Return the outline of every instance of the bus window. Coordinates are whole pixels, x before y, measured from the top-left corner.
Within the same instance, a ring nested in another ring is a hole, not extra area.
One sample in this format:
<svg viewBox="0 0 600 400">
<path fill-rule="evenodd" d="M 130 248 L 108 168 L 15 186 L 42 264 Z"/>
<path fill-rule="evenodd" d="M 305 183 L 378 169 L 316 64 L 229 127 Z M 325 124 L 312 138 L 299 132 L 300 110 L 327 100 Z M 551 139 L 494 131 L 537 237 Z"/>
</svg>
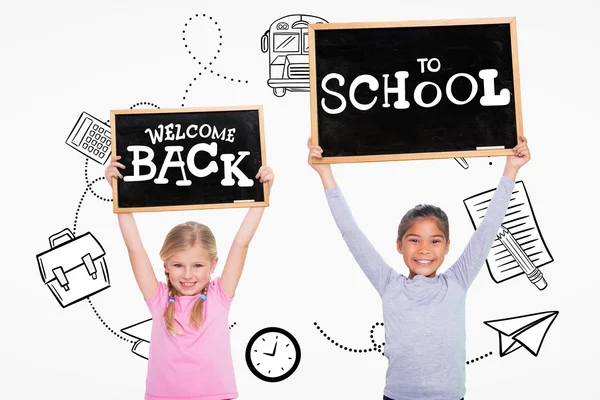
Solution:
<svg viewBox="0 0 600 400">
<path fill-rule="evenodd" d="M 277 33 L 273 35 L 274 44 L 273 42 L 273 52 L 299 52 L 299 44 L 298 42 L 299 38 L 297 33 L 290 34 Z"/>
<path fill-rule="evenodd" d="M 306 31 L 303 35 L 303 51 L 304 53 L 308 53 L 309 41 L 308 37 L 308 33 Z"/>
</svg>

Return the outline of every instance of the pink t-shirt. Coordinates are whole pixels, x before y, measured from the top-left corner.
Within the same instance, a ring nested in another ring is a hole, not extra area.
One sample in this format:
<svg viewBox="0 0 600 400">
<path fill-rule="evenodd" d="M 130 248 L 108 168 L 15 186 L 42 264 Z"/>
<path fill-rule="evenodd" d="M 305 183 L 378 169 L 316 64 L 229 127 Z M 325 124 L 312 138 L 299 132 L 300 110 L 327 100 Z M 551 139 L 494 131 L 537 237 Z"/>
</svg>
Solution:
<svg viewBox="0 0 600 400">
<path fill-rule="evenodd" d="M 207 292 L 207 299 L 203 306 L 204 322 L 199 331 L 190 325 L 190 313 L 198 296 L 184 296 L 176 297 L 175 306 L 175 320 L 179 329 L 184 334 L 173 336 L 167 332 L 164 322 L 164 312 L 168 304 L 168 290 L 165 282 L 160 282 L 156 293 L 147 303 L 153 319 L 149 353 L 145 400 L 220 400 L 238 398 L 231 353 L 228 314 L 232 300 L 222 289 L 219 277 L 210 283 Z"/>
</svg>

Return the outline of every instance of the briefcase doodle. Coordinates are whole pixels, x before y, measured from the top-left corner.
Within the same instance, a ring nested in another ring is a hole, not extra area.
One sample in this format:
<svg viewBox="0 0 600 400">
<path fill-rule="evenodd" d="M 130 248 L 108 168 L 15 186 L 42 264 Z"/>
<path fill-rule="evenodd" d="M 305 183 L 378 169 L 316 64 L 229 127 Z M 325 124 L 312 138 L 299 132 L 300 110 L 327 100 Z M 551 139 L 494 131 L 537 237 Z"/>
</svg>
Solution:
<svg viewBox="0 0 600 400">
<path fill-rule="evenodd" d="M 50 249 L 36 256 L 40 272 L 43 280 L 62 307 L 64 308 L 110 287 L 109 275 L 105 259 L 105 251 L 95 237 L 89 232 L 77 237 L 67 228 L 49 237 Z"/>
</svg>

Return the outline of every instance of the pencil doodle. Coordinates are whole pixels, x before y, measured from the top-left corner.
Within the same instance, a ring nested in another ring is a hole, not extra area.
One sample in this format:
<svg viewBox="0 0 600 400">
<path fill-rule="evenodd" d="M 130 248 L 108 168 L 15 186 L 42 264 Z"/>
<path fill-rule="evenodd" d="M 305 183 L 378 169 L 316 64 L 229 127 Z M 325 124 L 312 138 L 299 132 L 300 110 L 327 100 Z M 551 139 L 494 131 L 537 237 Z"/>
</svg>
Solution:
<svg viewBox="0 0 600 400">
<path fill-rule="evenodd" d="M 520 275 L 525 274 L 534 285 L 540 290 L 546 289 L 547 284 L 541 273 L 539 268 L 553 261 L 552 256 L 545 243 L 531 205 L 530 199 L 523 182 L 518 180 L 515 184 L 509 204 L 508 209 L 486 262 L 491 277 L 497 284 Z M 487 208 L 496 188 L 470 197 L 463 201 L 465 205 L 475 230 L 485 215 Z"/>
<path fill-rule="evenodd" d="M 540 290 L 546 289 L 547 285 L 542 273 L 539 270 L 532 262 L 521 246 L 517 242 L 515 238 L 505 226 L 501 224 L 501 232 L 496 236 L 501 242 L 510 255 L 515 260 L 531 282 L 533 284 Z"/>
<path fill-rule="evenodd" d="M 455 158 L 455 161 L 465 170 L 469 168 L 469 165 L 466 159 L 461 157 L 462 158 Z"/>
</svg>

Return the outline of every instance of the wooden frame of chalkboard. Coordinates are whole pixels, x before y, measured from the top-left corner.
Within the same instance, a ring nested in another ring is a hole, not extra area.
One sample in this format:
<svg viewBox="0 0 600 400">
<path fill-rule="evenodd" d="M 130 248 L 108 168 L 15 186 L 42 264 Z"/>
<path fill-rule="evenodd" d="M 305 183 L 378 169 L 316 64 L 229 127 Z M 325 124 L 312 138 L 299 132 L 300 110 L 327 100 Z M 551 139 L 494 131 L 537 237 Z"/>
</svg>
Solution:
<svg viewBox="0 0 600 400">
<path fill-rule="evenodd" d="M 310 24 L 308 30 L 311 109 L 311 141 L 323 148 L 323 159 L 314 159 L 314 163 L 346 163 L 401 160 L 501 156 L 509 155 L 523 133 L 516 26 L 516 17 L 500 18 L 454 19 L 392 22 Z"/>
<path fill-rule="evenodd" d="M 254 177 L 261 166 L 266 166 L 263 109 L 260 105 L 172 109 L 136 109 L 110 110 L 111 134 L 111 152 L 122 157 L 119 161 L 126 166 L 126 170 L 118 169 L 124 177 L 113 184 L 113 212 L 141 212 L 260 207 L 269 206 L 269 191 L 267 182 L 262 184 Z M 132 163 L 135 158 L 137 166 Z"/>
</svg>

